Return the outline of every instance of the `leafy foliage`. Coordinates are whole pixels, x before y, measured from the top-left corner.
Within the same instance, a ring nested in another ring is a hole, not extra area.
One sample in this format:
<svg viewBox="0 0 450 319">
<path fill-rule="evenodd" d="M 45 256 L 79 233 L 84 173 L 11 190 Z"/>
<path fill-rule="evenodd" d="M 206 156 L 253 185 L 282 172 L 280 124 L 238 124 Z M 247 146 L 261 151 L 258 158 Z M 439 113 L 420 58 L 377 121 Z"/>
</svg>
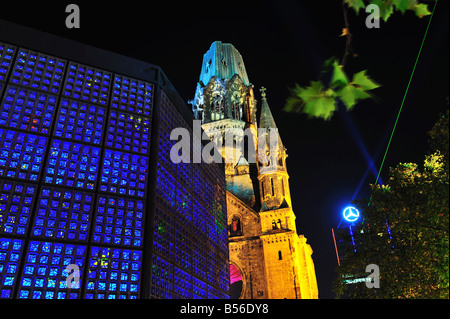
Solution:
<svg viewBox="0 0 450 319">
<path fill-rule="evenodd" d="M 366 74 L 367 70 L 354 74 L 351 82 L 343 69 L 345 62 L 339 63 L 337 59 L 331 58 L 324 63 L 324 68 L 331 73 L 331 80 L 327 83 L 319 81 L 311 81 L 309 86 L 303 87 L 296 84 L 286 102 L 284 110 L 288 112 L 304 113 L 313 118 L 321 118 L 328 121 L 332 116 L 337 107 L 337 103 L 340 101 L 344 104 L 347 110 L 351 110 L 359 101 L 373 96 L 369 91 L 381 86 L 375 82 Z M 386 22 L 395 11 L 399 11 L 403 14 L 409 10 L 414 11 L 416 15 L 420 18 L 431 14 L 426 4 L 422 4 L 415 0 L 343 0 L 343 3 L 354 10 L 357 14 L 369 4 L 376 4 L 379 8 L 380 18 Z M 352 36 L 349 29 L 348 24 L 346 10 L 344 10 L 344 18 L 346 25 L 342 30 L 341 36 L 347 37 L 346 45 L 346 49 L 343 60 L 346 61 Z"/>
<path fill-rule="evenodd" d="M 351 239 L 347 237 L 343 238 L 349 247 L 345 258 L 337 269 L 338 277 L 334 284 L 335 291 L 338 297 L 361 298 L 449 298 L 449 186 L 448 145 L 444 145 L 449 137 L 448 114 L 434 126 L 430 133 L 433 139 L 431 154 L 426 156 L 422 170 L 416 163 L 402 163 L 390 169 L 389 186 L 372 185 L 372 195 L 370 205 L 365 201 L 357 202 L 365 220 L 353 230 L 356 246 L 356 252 L 354 252 Z M 364 267 L 371 263 L 378 264 L 380 271 L 380 289 L 369 289 L 363 284 L 346 284 L 343 278 L 357 274 L 364 278 Z M 448 153 L 441 153 L 446 148 Z M 447 126 L 443 125 L 446 120 Z"/>
<path fill-rule="evenodd" d="M 386 22 L 389 18 L 395 11 L 399 11 L 403 14 L 409 10 L 414 12 L 417 17 L 421 18 L 431 14 L 426 4 L 420 3 L 416 0 L 375 0 L 365 1 L 365 3 L 361 0 L 344 0 L 344 2 L 358 14 L 360 8 L 365 8 L 366 4 L 374 4 L 378 6 L 380 10 L 380 17 Z"/>
<path fill-rule="evenodd" d="M 358 100 L 366 99 L 372 96 L 367 92 L 380 86 L 368 77 L 365 70 L 355 74 L 350 82 L 342 67 L 335 58 L 333 58 L 325 62 L 324 67 L 326 71 L 331 73 L 331 79 L 328 86 L 325 87 L 320 81 L 311 81 L 310 86 L 303 88 L 298 85 L 291 90 L 292 94 L 288 99 L 284 110 L 290 112 L 302 112 L 307 114 L 312 117 L 321 118 L 325 120 L 329 120 L 338 106 L 336 104 L 338 100 L 342 101 L 348 110 L 351 110 Z"/>
<path fill-rule="evenodd" d="M 364 9 L 366 5 L 365 5 L 363 0 L 345 0 L 346 3 L 349 7 L 354 9 L 357 14 L 359 13 L 359 11 L 361 8 Z"/>
</svg>

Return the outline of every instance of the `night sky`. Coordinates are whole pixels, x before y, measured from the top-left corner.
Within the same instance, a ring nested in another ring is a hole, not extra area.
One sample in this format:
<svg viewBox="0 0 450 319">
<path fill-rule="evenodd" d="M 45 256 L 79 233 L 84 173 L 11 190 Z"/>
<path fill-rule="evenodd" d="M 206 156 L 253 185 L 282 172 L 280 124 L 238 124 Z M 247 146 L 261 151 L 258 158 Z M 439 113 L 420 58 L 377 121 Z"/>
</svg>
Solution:
<svg viewBox="0 0 450 319">
<path fill-rule="evenodd" d="M 344 52 L 345 40 L 339 36 L 344 26 L 341 2 L 337 0 L 317 1 L 242 1 L 175 1 L 161 5 L 154 1 L 110 1 L 101 5 L 76 1 L 81 11 L 81 29 L 70 29 L 65 28 L 65 6 L 72 2 L 60 1 L 55 8 L 43 2 L 7 4 L 1 3 L 0 18 L 72 39 L 161 66 L 185 101 L 193 98 L 200 72 L 203 55 L 215 40 L 233 44 L 242 55 L 250 82 L 255 85 L 256 98 L 261 101 L 259 88 L 265 85 L 269 104 L 289 155 L 287 162 L 294 213 L 297 217 L 298 234 L 304 234 L 312 247 L 320 298 L 334 298 L 331 287 L 337 265 L 331 230 L 340 223 L 342 210 L 353 198 L 368 198 L 369 183 L 374 183 L 376 177 L 371 171 L 364 177 L 368 167 L 367 154 L 379 169 L 429 18 L 418 19 L 413 12 L 396 13 L 378 29 L 365 28 L 366 14 L 362 9 L 358 17 L 352 9 L 347 12 L 353 37 L 353 51 L 358 57 L 349 57 L 345 70 L 351 74 L 367 69 L 367 74 L 383 86 L 373 91 L 376 98 L 359 102 L 351 112 L 340 110 L 328 121 L 309 119 L 305 115 L 289 114 L 282 111 L 289 89 L 297 83 L 304 87 L 311 81 L 318 80 L 323 62 L 333 56 L 341 58 Z M 448 108 L 449 66 L 449 1 L 440 0 L 427 36 L 381 175 L 383 182 L 388 180 L 389 167 L 401 162 L 422 163 L 425 155 L 428 151 L 427 134 L 442 112 Z"/>
</svg>

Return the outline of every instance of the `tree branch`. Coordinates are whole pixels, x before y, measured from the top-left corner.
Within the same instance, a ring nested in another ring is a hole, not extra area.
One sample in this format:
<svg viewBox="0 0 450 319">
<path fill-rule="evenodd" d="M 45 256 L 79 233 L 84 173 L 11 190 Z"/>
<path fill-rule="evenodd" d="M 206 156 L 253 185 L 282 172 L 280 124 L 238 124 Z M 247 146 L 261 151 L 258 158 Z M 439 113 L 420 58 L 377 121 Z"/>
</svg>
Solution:
<svg viewBox="0 0 450 319">
<path fill-rule="evenodd" d="M 350 53 L 351 40 L 352 36 L 350 32 L 347 14 L 347 10 L 345 2 L 345 0 L 343 0 L 342 3 L 342 7 L 344 20 L 346 32 L 346 42 L 344 54 L 341 60 L 341 65 L 344 66 L 347 60 L 347 58 Z"/>
</svg>

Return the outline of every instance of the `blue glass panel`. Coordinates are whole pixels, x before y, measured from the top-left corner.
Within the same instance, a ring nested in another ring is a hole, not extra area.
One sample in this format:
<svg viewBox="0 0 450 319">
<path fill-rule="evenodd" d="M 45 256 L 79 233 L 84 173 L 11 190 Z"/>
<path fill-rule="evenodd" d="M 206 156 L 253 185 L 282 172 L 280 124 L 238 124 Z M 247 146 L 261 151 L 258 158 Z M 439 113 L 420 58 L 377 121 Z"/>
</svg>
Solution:
<svg viewBox="0 0 450 319">
<path fill-rule="evenodd" d="M 93 246 L 90 251 L 88 264 L 89 266 L 88 275 L 86 281 L 86 295 L 91 299 L 117 299 L 138 297 L 140 290 L 140 281 L 142 265 L 142 252 L 138 250 L 132 250 L 116 248 L 99 247 Z"/>
<path fill-rule="evenodd" d="M 196 277 L 192 277 L 193 287 L 193 298 L 196 299 L 206 299 L 207 295 L 207 284 L 201 280 L 197 279 Z"/>
<path fill-rule="evenodd" d="M 174 221 L 170 213 L 167 212 L 158 205 L 155 205 L 154 210 L 154 225 L 153 250 L 163 256 L 171 260 L 173 257 L 173 248 L 174 240 L 173 236 L 174 232 Z"/>
<path fill-rule="evenodd" d="M 9 181 L 0 180 L 0 233 L 7 234 L 26 235 L 29 223 L 35 195 L 36 195 L 37 185 L 17 183 Z"/>
<path fill-rule="evenodd" d="M 201 237 L 205 238 L 204 240 L 194 240 L 192 244 L 193 244 L 192 251 L 192 270 L 193 274 L 194 274 L 200 278 L 206 279 L 207 263 L 207 248 L 206 244 L 207 240 L 206 239 L 203 231 L 203 232 L 199 233 Z"/>
<path fill-rule="evenodd" d="M 94 219 L 95 224 L 94 231 L 93 241 L 101 243 L 121 245 L 137 247 L 142 247 L 143 239 L 144 201 L 126 198 L 121 198 L 104 195 L 99 195 L 98 200 L 97 207 Z"/>
<path fill-rule="evenodd" d="M 0 42 L 0 81 L 5 81 L 9 70 L 12 64 L 12 62 L 15 52 L 16 48 L 13 46 L 3 43 Z"/>
<path fill-rule="evenodd" d="M 101 144 L 104 125 L 106 121 L 106 111 L 104 107 L 96 106 L 82 102 L 62 99 L 57 120 L 55 132 L 55 136 L 85 142 L 97 144 Z"/>
<path fill-rule="evenodd" d="M 206 220 L 205 222 L 206 216 L 206 211 L 203 205 L 198 201 L 194 198 L 193 199 L 193 207 L 192 211 L 193 217 L 193 224 L 194 226 L 199 232 L 204 233 L 206 229 Z M 228 238 L 227 237 L 226 242 L 228 242 Z"/>
<path fill-rule="evenodd" d="M 112 110 L 110 113 L 110 118 L 108 123 L 107 136 L 106 146 L 128 151 L 144 154 L 148 154 L 150 141 L 150 121 L 148 118 Z"/>
<path fill-rule="evenodd" d="M 174 255 L 174 261 L 181 267 L 187 270 L 192 270 L 192 243 L 193 239 L 190 235 L 188 231 L 182 224 L 177 222 L 175 223 L 174 250 L 175 248 Z"/>
<path fill-rule="evenodd" d="M 72 62 L 70 61 L 63 90 L 63 96 L 82 100 L 89 103 L 94 103 L 106 106 L 109 98 L 109 90 L 112 78 L 112 74 L 108 72 Z"/>
<path fill-rule="evenodd" d="M 190 299 L 192 299 L 192 292 L 191 275 L 177 267 L 175 267 L 175 274 L 174 279 L 175 277 L 174 286 L 175 298 Z"/>
<path fill-rule="evenodd" d="M 48 299 L 59 299 L 80 298 L 81 280 L 84 263 L 86 257 L 87 247 L 82 245 L 76 245 L 61 243 L 34 241 L 30 241 L 26 255 L 24 269 L 19 284 L 19 298 Z M 78 273 L 74 272 L 78 269 Z"/>
<path fill-rule="evenodd" d="M 10 81 L 11 83 L 18 84 L 32 88 L 56 94 L 59 93 L 62 83 L 66 61 L 46 55 L 23 49 L 20 49 L 12 73 Z"/>
<path fill-rule="evenodd" d="M 66 141 L 52 140 L 50 148 L 50 153 L 46 169 L 44 183 L 60 185 L 77 188 L 90 190 L 94 190 L 99 165 L 100 155 L 100 150 L 99 148 Z"/>
<path fill-rule="evenodd" d="M 152 267 L 152 275 L 151 290 L 151 294 L 152 298 L 169 299 L 173 299 L 173 292 L 172 294 L 173 286 L 173 265 L 169 262 L 155 255 L 154 255 L 152 259 L 153 260 Z"/>
<path fill-rule="evenodd" d="M 13 298 L 14 288 L 18 272 L 24 241 L 19 239 L 1 238 L 0 236 L 0 298 Z"/>
<path fill-rule="evenodd" d="M 156 184 L 157 190 L 157 197 L 159 202 L 164 206 L 168 205 L 170 207 L 175 207 L 176 197 L 176 184 L 175 179 L 158 161 L 157 166 L 157 180 Z"/>
<path fill-rule="evenodd" d="M 52 95 L 13 86 L 8 86 L 0 108 L 0 125 L 3 125 L 30 131 L 48 134 L 51 127 L 53 115 L 56 109 L 57 97 Z"/>
<path fill-rule="evenodd" d="M 100 191 L 127 195 L 141 197 L 145 196 L 146 185 L 147 181 L 148 161 L 147 157 L 129 154 L 124 152 L 114 151 L 106 149 L 104 157 L 100 183 L 101 182 Z"/>
<path fill-rule="evenodd" d="M 46 146 L 47 138 L 43 137 L 14 131 L 6 130 L 0 128 L 0 176 L 22 179 L 26 180 L 37 181 L 39 177 Z"/>
<path fill-rule="evenodd" d="M 183 221 L 188 225 L 190 225 L 192 221 L 192 198 L 190 192 L 179 183 L 177 183 L 176 207 L 176 209 L 178 218 Z"/>
<path fill-rule="evenodd" d="M 208 293 L 208 299 L 219 299 L 220 293 L 221 292 L 217 289 L 210 285 L 209 284 L 207 289 Z"/>
<path fill-rule="evenodd" d="M 36 237 L 42 237 L 86 241 L 88 238 L 89 225 L 94 204 L 93 194 L 70 190 L 59 189 L 46 186 L 42 188 L 38 202 L 36 215 L 33 226 L 32 235 Z"/>
<path fill-rule="evenodd" d="M 113 92 L 111 106 L 123 110 L 138 113 L 147 116 L 151 116 L 153 101 L 153 85 L 149 83 L 119 75 L 115 75 L 114 80 Z"/>
</svg>

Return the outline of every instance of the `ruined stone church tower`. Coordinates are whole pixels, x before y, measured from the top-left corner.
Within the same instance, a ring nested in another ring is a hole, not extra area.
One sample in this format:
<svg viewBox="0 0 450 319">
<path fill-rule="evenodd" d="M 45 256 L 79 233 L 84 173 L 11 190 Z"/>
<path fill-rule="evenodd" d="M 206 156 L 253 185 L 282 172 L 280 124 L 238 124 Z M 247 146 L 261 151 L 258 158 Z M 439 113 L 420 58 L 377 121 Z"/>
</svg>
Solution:
<svg viewBox="0 0 450 319">
<path fill-rule="evenodd" d="M 263 144 L 257 142 L 270 138 L 267 128 L 277 129 L 276 125 L 268 104 L 264 87 L 261 91 L 262 105 L 258 106 L 254 94 L 254 87 L 249 81 L 241 55 L 233 45 L 216 41 L 211 46 L 204 56 L 200 77 L 192 104 L 195 118 L 202 121 L 202 127 L 212 140 L 222 139 L 220 151 L 225 160 L 225 172 L 227 191 L 227 208 L 232 296 L 247 299 L 305 299 L 318 298 L 318 291 L 312 255 L 312 250 L 305 237 L 297 234 L 294 213 L 292 208 L 286 163 L 287 153 L 279 135 L 275 148 L 256 149 Z M 232 139 L 225 143 L 227 133 Z M 262 161 L 261 154 L 270 160 Z"/>
</svg>

